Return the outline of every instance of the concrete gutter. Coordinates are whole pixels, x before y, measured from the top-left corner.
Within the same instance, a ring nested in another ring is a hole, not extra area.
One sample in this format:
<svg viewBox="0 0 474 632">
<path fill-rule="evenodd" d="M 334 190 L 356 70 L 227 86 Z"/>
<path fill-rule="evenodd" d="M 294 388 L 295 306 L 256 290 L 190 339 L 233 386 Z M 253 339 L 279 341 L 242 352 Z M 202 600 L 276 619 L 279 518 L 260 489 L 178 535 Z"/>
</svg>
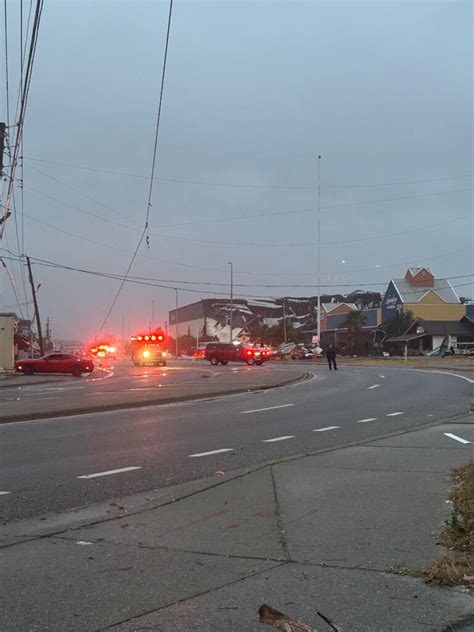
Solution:
<svg viewBox="0 0 474 632">
<path fill-rule="evenodd" d="M 271 384 L 252 387 L 210 391 L 212 392 L 189 395 L 155 398 L 133 402 L 121 402 L 88 406 L 81 406 L 73 408 L 48 411 L 42 411 L 35 413 L 22 413 L 0 417 L 0 424 L 22 422 L 87 414 L 143 408 L 175 403 L 196 401 L 232 395 L 247 393 L 253 393 L 287 386 L 311 378 L 312 374 L 308 372 L 301 372 L 294 377 Z"/>
</svg>

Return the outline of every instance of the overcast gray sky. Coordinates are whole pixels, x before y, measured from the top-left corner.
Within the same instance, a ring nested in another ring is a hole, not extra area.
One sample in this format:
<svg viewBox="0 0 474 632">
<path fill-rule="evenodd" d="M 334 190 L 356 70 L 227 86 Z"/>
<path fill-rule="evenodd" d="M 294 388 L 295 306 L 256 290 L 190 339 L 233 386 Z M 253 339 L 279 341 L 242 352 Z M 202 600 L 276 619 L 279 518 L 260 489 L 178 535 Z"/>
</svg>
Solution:
<svg viewBox="0 0 474 632">
<path fill-rule="evenodd" d="M 471 2 L 206 2 L 175 0 L 150 225 L 150 245 L 143 244 L 131 274 L 182 282 L 229 283 L 229 260 L 234 264 L 235 284 L 281 284 L 287 288 L 236 288 L 236 295 L 272 296 L 316 294 L 316 261 L 317 155 L 321 154 L 321 282 L 336 291 L 345 283 L 356 289 L 378 282 L 383 291 L 390 278 L 403 276 L 409 263 L 430 265 L 438 277 L 473 273 L 472 168 L 472 12 Z M 81 268 L 124 274 L 145 218 L 168 7 L 167 1 L 45 1 L 25 128 L 24 251 L 31 256 Z M 102 322 L 119 282 L 35 266 L 42 313 L 51 317 L 55 336 L 88 338 Z M 120 332 L 123 314 L 128 334 L 149 323 L 154 299 L 156 321 L 163 324 L 175 299 L 174 290 L 126 285 L 105 329 Z M 14 110 L 18 83 L 18 1 L 9 0 L 10 106 Z M 14 218 L 9 219 L 2 246 L 17 252 Z M 1 276 L 3 306 L 15 303 L 7 275 Z M 183 304 L 207 295 L 180 291 Z M 20 268 L 9 263 L 21 291 Z M 460 295 L 472 295 L 472 286 L 456 288 Z M 6 120 L 5 99 L 1 99 L 0 120 Z M 208 290 L 227 292 L 227 287 L 215 286 Z M 4 58 L 2 53 L 2 90 L 4 95 Z"/>
</svg>

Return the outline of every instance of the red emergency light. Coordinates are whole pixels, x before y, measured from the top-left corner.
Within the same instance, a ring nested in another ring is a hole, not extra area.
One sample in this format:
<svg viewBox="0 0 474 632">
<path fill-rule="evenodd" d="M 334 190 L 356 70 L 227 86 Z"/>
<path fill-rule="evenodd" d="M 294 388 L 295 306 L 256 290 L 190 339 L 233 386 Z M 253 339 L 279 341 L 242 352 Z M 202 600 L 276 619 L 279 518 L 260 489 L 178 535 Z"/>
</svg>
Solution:
<svg viewBox="0 0 474 632">
<path fill-rule="evenodd" d="M 163 333 L 159 332 L 154 334 L 144 334 L 135 336 L 131 336 L 130 340 L 133 342 L 154 343 L 158 342 L 161 343 L 164 341 L 166 336 Z"/>
</svg>

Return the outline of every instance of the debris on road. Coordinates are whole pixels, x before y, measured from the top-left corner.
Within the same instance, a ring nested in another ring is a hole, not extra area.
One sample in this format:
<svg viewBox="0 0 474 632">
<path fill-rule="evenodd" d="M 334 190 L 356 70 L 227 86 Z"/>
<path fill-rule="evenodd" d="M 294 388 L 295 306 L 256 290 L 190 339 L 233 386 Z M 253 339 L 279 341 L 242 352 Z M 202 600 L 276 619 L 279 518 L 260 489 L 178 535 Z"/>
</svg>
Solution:
<svg viewBox="0 0 474 632">
<path fill-rule="evenodd" d="M 267 604 L 263 604 L 259 609 L 260 622 L 269 625 L 271 625 L 276 629 L 286 632 L 318 632 L 318 630 L 307 625 L 280 612 Z M 343 632 L 342 629 L 327 617 L 318 611 L 317 614 L 336 632 Z"/>
</svg>

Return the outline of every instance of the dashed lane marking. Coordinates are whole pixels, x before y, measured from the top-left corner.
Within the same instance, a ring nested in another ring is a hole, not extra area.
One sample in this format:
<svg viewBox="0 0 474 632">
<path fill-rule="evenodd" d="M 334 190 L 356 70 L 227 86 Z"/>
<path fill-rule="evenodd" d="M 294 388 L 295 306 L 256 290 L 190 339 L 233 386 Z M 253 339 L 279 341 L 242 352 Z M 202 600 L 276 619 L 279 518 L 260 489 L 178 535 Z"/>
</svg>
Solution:
<svg viewBox="0 0 474 632">
<path fill-rule="evenodd" d="M 379 385 L 381 384 L 376 384 L 369 386 L 367 390 L 370 390 L 375 389 L 381 386 Z"/>
<path fill-rule="evenodd" d="M 382 379 L 385 379 L 385 375 L 380 375 L 378 376 Z"/>
<path fill-rule="evenodd" d="M 463 444 L 471 444 L 471 442 L 459 436 L 452 433 L 444 433 L 444 435 Z"/>
<path fill-rule="evenodd" d="M 192 454 L 188 456 L 191 458 L 195 458 L 200 457 L 209 456 L 217 454 L 229 452 L 234 450 L 231 448 L 222 448 L 224 449 L 219 449 L 211 451 L 200 453 Z"/>
<path fill-rule="evenodd" d="M 291 402 L 290 404 L 286 404 L 269 407 L 258 409 L 254 409 L 245 411 L 241 411 L 241 414 L 248 414 L 258 412 L 260 412 L 278 409 L 295 406 Z"/>
<path fill-rule="evenodd" d="M 404 413 L 403 411 L 398 411 L 396 412 L 390 413 L 385 416 L 389 417 L 393 417 L 401 415 L 405 414 Z"/>
<path fill-rule="evenodd" d="M 277 442 L 287 440 L 294 438 L 294 436 L 279 436 L 281 437 L 277 437 L 269 439 L 264 440 L 261 442 L 270 443 Z"/>
<path fill-rule="evenodd" d="M 123 468 L 106 471 L 90 474 L 78 476 L 77 478 L 82 479 L 89 479 L 106 476 L 121 473 L 142 469 L 141 467 L 137 466 L 131 466 L 129 467 Z"/>
<path fill-rule="evenodd" d="M 328 427 L 327 427 L 315 429 L 311 430 L 314 432 L 323 432 L 338 429 L 341 427 L 339 426 L 330 426 Z"/>
<path fill-rule="evenodd" d="M 5 495 L 11 494 L 11 492 L 7 491 L 0 491 L 0 496 Z"/>
<path fill-rule="evenodd" d="M 357 421 L 357 423 L 366 423 L 370 422 L 375 421 L 378 419 L 376 418 L 365 418 L 367 419 L 362 419 Z"/>
</svg>

